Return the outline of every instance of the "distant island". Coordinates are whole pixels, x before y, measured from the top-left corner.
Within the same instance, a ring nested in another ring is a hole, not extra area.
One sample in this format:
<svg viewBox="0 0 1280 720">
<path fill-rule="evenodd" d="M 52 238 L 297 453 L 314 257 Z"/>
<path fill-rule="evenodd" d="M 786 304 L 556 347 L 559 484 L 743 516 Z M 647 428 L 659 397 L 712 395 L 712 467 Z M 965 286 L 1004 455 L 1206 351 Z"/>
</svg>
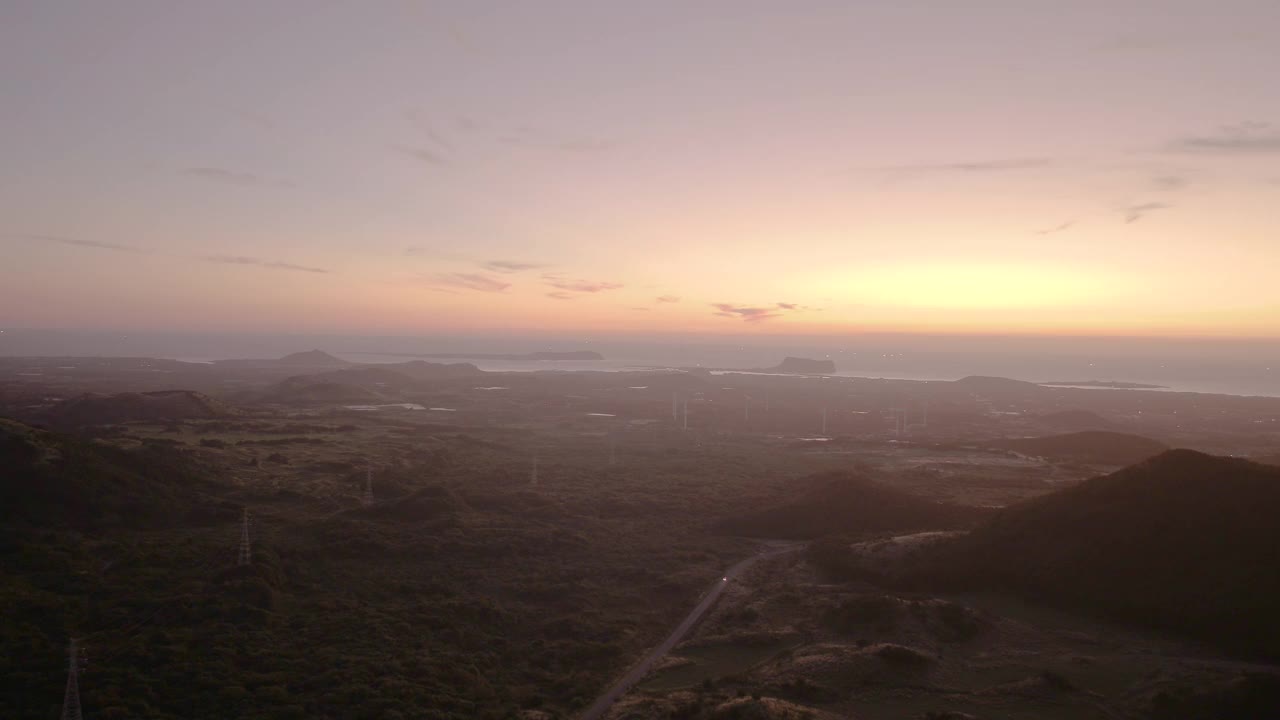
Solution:
<svg viewBox="0 0 1280 720">
<path fill-rule="evenodd" d="M 514 361 L 601 361 L 605 359 L 600 353 L 593 351 L 541 351 L 528 353 L 357 353 L 361 354 L 373 354 L 390 357 L 402 357 L 448 359 L 491 360 Z"/>
<path fill-rule="evenodd" d="M 830 360 L 818 360 L 788 356 L 778 364 L 773 366 L 760 368 L 737 368 L 690 366 L 671 368 L 654 367 L 653 369 L 674 369 L 689 372 L 701 372 L 783 374 L 828 375 L 836 373 L 835 363 Z"/>
<path fill-rule="evenodd" d="M 276 359 L 251 358 L 239 359 L 226 359 L 214 361 L 215 365 L 248 367 L 253 366 L 322 367 L 340 367 L 352 364 L 325 352 L 317 349 L 308 351 L 292 353 Z"/>
<path fill-rule="evenodd" d="M 1118 389 L 1167 389 L 1167 386 L 1131 382 L 1090 380 L 1088 381 L 1052 381 L 1039 383 L 1040 385 L 1060 387 L 1061 386 L 1084 387 Z"/>
</svg>

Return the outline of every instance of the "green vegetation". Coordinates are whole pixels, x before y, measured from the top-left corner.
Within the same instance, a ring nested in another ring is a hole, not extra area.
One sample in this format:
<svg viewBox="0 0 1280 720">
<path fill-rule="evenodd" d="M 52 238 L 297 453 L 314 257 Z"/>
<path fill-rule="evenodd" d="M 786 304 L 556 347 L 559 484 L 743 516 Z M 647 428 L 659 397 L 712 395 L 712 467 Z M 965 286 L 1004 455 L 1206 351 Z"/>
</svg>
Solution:
<svg viewBox="0 0 1280 720">
<path fill-rule="evenodd" d="M 1006 509 L 968 535 L 942 545 L 916 578 L 917 582 L 1013 590 L 1034 599 L 1182 632 L 1233 650 L 1280 659 L 1280 615 L 1274 602 L 1280 593 L 1280 523 L 1280 468 L 1177 449 L 1124 470 Z"/>
<path fill-rule="evenodd" d="M 1044 437 L 1011 439 L 995 442 L 991 446 L 1026 454 L 1105 465 L 1127 465 L 1139 462 L 1170 449 L 1164 443 L 1133 434 L 1097 430 L 1092 430 Z"/>
<path fill-rule="evenodd" d="M 712 449 L 637 438 L 627 448 L 630 467 L 606 468 L 597 437 L 561 439 L 571 445 L 542 463 L 539 487 L 530 486 L 524 436 L 496 431 L 464 436 L 388 424 L 306 437 L 327 438 L 321 445 L 288 443 L 289 463 L 242 464 L 259 445 L 220 441 L 237 436 L 200 437 L 196 423 L 178 428 L 184 448 L 150 441 L 171 438 L 164 427 L 129 426 L 145 440 L 86 441 L 4 421 L 0 447 L 6 472 L 0 475 L 0 615 L 0 718 L 46 717 L 60 703 L 68 636 L 83 637 L 90 666 L 81 682 L 88 715 L 102 718 L 507 717 L 533 707 L 564 717 L 585 703 L 695 604 L 698 594 L 732 561 L 752 551 L 741 541 L 706 534 L 708 507 L 739 512 L 759 496 L 775 493 L 782 463 L 752 449 L 718 463 L 695 484 L 686 479 Z M 376 468 L 377 504 L 365 509 L 356 502 L 364 465 L 346 461 L 346 442 L 370 449 L 386 443 L 401 459 Z M 255 552 L 252 567 L 234 567 L 241 509 L 250 509 Z"/>
<path fill-rule="evenodd" d="M 975 522 L 987 513 L 978 508 L 935 502 L 848 472 L 830 472 L 813 476 L 799 483 L 799 497 L 781 504 L 727 519 L 718 526 L 725 532 L 747 536 L 798 539 L 810 539 L 834 533 L 849 535 L 961 527 Z"/>
</svg>

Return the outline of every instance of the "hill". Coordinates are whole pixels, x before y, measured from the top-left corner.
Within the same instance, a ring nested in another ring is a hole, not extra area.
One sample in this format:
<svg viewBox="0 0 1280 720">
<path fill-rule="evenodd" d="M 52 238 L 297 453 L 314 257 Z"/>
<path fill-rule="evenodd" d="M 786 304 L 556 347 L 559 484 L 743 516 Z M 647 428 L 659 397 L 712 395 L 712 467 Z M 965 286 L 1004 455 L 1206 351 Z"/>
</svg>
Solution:
<svg viewBox="0 0 1280 720">
<path fill-rule="evenodd" d="M 1005 509 L 967 535 L 939 546 L 920 577 L 968 588 L 1001 589 L 1061 605 L 1179 631 L 1239 651 L 1280 659 L 1280 523 L 1280 469 L 1233 458 L 1214 457 L 1187 450 L 1171 450 L 1132 467 Z"/>
<path fill-rule="evenodd" d="M 193 515 L 234 517 L 235 511 L 207 501 L 206 493 L 215 487 L 199 467 L 179 451 L 150 445 L 131 451 L 38 429 L 15 421 L 0 419 L 0 498 L 0 528 L 10 529 L 14 526 L 67 527 L 84 530 L 127 524 L 134 526 L 160 526 L 197 519 Z"/>
<path fill-rule="evenodd" d="M 415 379 L 401 372 L 380 366 L 372 367 L 349 368 L 312 374 L 291 376 L 270 387 L 263 399 L 268 402 L 296 405 L 317 404 L 356 404 L 371 403 L 398 398 L 400 392 L 415 388 L 419 385 Z"/>
<path fill-rule="evenodd" d="M 418 356 L 443 359 L 501 360 L 506 361 L 597 361 L 604 360 L 604 356 L 594 351 L 540 351 L 527 353 L 426 353 Z"/>
<path fill-rule="evenodd" d="M 782 362 L 775 366 L 762 369 L 760 372 L 806 374 L 831 374 L 836 372 L 835 363 L 831 360 L 818 360 L 787 356 Z"/>
<path fill-rule="evenodd" d="M 986 376 L 967 376 L 953 382 L 956 384 L 971 390 L 983 392 L 1037 392 L 1046 389 L 1039 384 L 1002 377 Z"/>
<path fill-rule="evenodd" d="M 801 483 L 808 486 L 796 499 L 770 508 L 721 521 L 718 527 L 722 532 L 755 537 L 806 539 L 834 534 L 849 535 L 876 532 L 950 529 L 973 524 L 986 512 L 981 509 L 935 502 L 873 481 L 851 473 L 835 471 L 814 475 Z"/>
<path fill-rule="evenodd" d="M 48 411 L 48 420 L 51 425 L 62 427 L 74 427 L 131 422 L 164 422 L 192 418 L 211 418 L 235 414 L 232 409 L 202 393 L 186 390 L 166 390 L 160 391 L 106 395 L 98 394 L 86 394 L 61 402 Z"/>
<path fill-rule="evenodd" d="M 1033 438 L 1008 439 L 990 443 L 994 447 L 1029 455 L 1108 465 L 1127 465 L 1139 462 L 1169 449 L 1167 445 L 1152 439 L 1132 434 L 1106 431 L 1083 431 L 1073 433 Z"/>
<path fill-rule="evenodd" d="M 483 375 L 487 374 L 472 363 L 435 363 L 418 360 L 389 365 L 385 367 L 419 380 L 429 380 L 455 378 Z"/>
<path fill-rule="evenodd" d="M 351 364 L 320 350 L 312 350 L 308 351 L 293 353 L 277 359 L 278 364 L 286 365 L 315 367 L 339 367 Z"/>
<path fill-rule="evenodd" d="M 1034 419 L 1043 426 L 1064 432 L 1074 432 L 1090 430 L 1112 430 L 1117 427 L 1116 423 L 1092 411 L 1080 409 L 1073 409 L 1047 413 L 1039 416 Z"/>
</svg>

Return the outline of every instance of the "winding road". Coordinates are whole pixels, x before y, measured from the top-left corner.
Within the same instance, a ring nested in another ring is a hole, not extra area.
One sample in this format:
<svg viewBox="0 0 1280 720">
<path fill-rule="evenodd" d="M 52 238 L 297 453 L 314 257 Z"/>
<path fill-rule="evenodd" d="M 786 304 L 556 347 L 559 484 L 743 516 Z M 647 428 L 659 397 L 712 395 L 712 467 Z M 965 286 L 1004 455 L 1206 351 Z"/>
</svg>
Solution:
<svg viewBox="0 0 1280 720">
<path fill-rule="evenodd" d="M 615 702 L 647 675 L 654 665 L 670 652 L 702 618 L 732 581 L 757 561 L 794 551 L 800 546 L 790 546 L 783 548 L 765 551 L 742 560 L 726 570 L 721 580 L 714 584 L 695 608 L 670 634 L 666 639 L 647 654 L 612 685 L 586 710 L 579 716 L 579 720 L 599 720 Z"/>
</svg>

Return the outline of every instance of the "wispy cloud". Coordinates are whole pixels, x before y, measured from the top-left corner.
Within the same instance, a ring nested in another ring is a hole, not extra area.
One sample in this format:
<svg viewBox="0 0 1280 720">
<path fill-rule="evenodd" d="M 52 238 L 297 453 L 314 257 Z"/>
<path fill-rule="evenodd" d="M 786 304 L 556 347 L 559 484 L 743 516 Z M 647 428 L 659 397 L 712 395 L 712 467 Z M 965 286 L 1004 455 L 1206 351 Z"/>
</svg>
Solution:
<svg viewBox="0 0 1280 720">
<path fill-rule="evenodd" d="M 183 169 L 182 174 L 189 177 L 210 182 L 243 186 L 261 186 L 265 185 L 286 186 L 290 185 L 288 181 L 274 180 L 249 172 L 238 171 L 215 167 L 194 167 Z"/>
<path fill-rule="evenodd" d="M 1220 127 L 1215 133 L 1178 138 L 1169 144 L 1168 149 L 1174 152 L 1187 152 L 1215 154 L 1247 155 L 1280 153 L 1280 128 L 1268 123 L 1248 122 Z"/>
<path fill-rule="evenodd" d="M 1131 224 L 1140 220 L 1150 213 L 1156 211 L 1173 208 L 1170 204 L 1159 202 L 1150 202 L 1141 204 L 1132 205 L 1123 209 L 1126 224 Z"/>
<path fill-rule="evenodd" d="M 397 149 L 405 155 L 425 164 L 442 167 L 451 165 L 449 158 L 442 152 L 434 149 L 418 146 L 398 146 Z"/>
<path fill-rule="evenodd" d="M 980 161 L 889 166 L 878 168 L 883 171 L 906 174 L 921 173 L 997 173 L 1044 168 L 1052 165 L 1053 161 L 1048 158 L 1013 158 Z"/>
<path fill-rule="evenodd" d="M 60 236 L 36 234 L 24 234 L 16 236 L 24 239 L 39 242 L 51 243 L 77 247 L 92 248 L 134 253 L 149 253 L 149 250 L 127 245 Z"/>
<path fill-rule="evenodd" d="M 768 306 L 743 306 L 726 303 L 713 303 L 712 307 L 716 310 L 715 314 L 724 317 L 737 318 L 749 323 L 756 323 L 780 317 L 788 313 L 812 310 L 811 308 L 794 303 L 778 302 Z"/>
<path fill-rule="evenodd" d="M 661 304 L 678 303 L 683 299 L 679 296 L 669 295 L 663 295 L 655 298 L 655 303 Z"/>
<path fill-rule="evenodd" d="M 148 249 L 127 245 L 51 235 L 28 234 L 18 236 L 28 240 L 66 245 L 70 246 L 140 254 L 158 254 L 189 261 L 194 260 L 228 265 L 261 267 L 266 269 L 325 274 L 330 273 L 326 269 L 280 261 L 269 260 L 247 256 L 223 255 L 193 256 L 180 253 L 175 254 L 161 253 Z"/>
<path fill-rule="evenodd" d="M 548 274 L 543 276 L 549 286 L 559 290 L 580 293 L 596 293 L 614 290 L 624 287 L 622 283 L 599 281 L 567 279 L 557 275 Z"/>
<path fill-rule="evenodd" d="M 609 150 L 616 146 L 618 142 L 610 140 L 590 139 L 573 139 L 560 141 L 554 145 L 559 149 L 570 152 L 585 153 L 591 153 Z"/>
<path fill-rule="evenodd" d="M 1073 220 L 1068 220 L 1054 227 L 1040 230 L 1035 233 L 1038 235 L 1050 235 L 1066 231 L 1075 226 L 1077 221 Z"/>
<path fill-rule="evenodd" d="M 1189 178 L 1184 175 L 1172 174 L 1167 174 L 1154 177 L 1150 180 L 1155 190 L 1166 191 L 1177 191 L 1186 188 L 1191 182 Z"/>
<path fill-rule="evenodd" d="M 481 263 L 481 266 L 488 270 L 503 273 L 515 273 L 528 270 L 537 269 L 543 267 L 541 264 L 510 260 L 489 260 Z"/>
<path fill-rule="evenodd" d="M 201 258 L 209 262 L 224 264 L 262 267 L 268 269 L 304 272 L 318 274 L 325 274 L 329 272 L 325 269 L 295 264 L 287 262 L 266 260 L 253 257 L 242 256 L 212 255 Z"/>
<path fill-rule="evenodd" d="M 594 137 L 572 137 L 525 125 L 506 128 L 493 128 L 493 136 L 496 141 L 509 145 L 539 150 L 548 150 L 582 154 L 603 152 L 614 148 L 620 143 L 616 141 Z M 481 126 L 473 125 L 472 130 L 480 130 Z"/>
<path fill-rule="evenodd" d="M 739 318 L 747 322 L 760 322 L 781 316 L 777 308 L 738 306 L 726 303 L 715 303 L 711 305 L 717 310 L 716 315 L 733 318 Z"/>
<path fill-rule="evenodd" d="M 445 288 L 454 288 L 494 293 L 503 292 L 512 284 L 478 273 L 437 273 L 432 275 L 421 278 L 421 282 L 428 285 Z"/>
<path fill-rule="evenodd" d="M 553 291 L 544 294 L 549 298 L 560 300 L 572 300 L 575 296 L 570 293 L 562 291 Z"/>
<path fill-rule="evenodd" d="M 442 133 L 437 130 L 435 125 L 427 118 L 426 114 L 416 110 L 406 110 L 406 117 L 423 135 L 427 140 L 445 151 L 450 151 L 454 150 L 454 144 Z"/>
</svg>

